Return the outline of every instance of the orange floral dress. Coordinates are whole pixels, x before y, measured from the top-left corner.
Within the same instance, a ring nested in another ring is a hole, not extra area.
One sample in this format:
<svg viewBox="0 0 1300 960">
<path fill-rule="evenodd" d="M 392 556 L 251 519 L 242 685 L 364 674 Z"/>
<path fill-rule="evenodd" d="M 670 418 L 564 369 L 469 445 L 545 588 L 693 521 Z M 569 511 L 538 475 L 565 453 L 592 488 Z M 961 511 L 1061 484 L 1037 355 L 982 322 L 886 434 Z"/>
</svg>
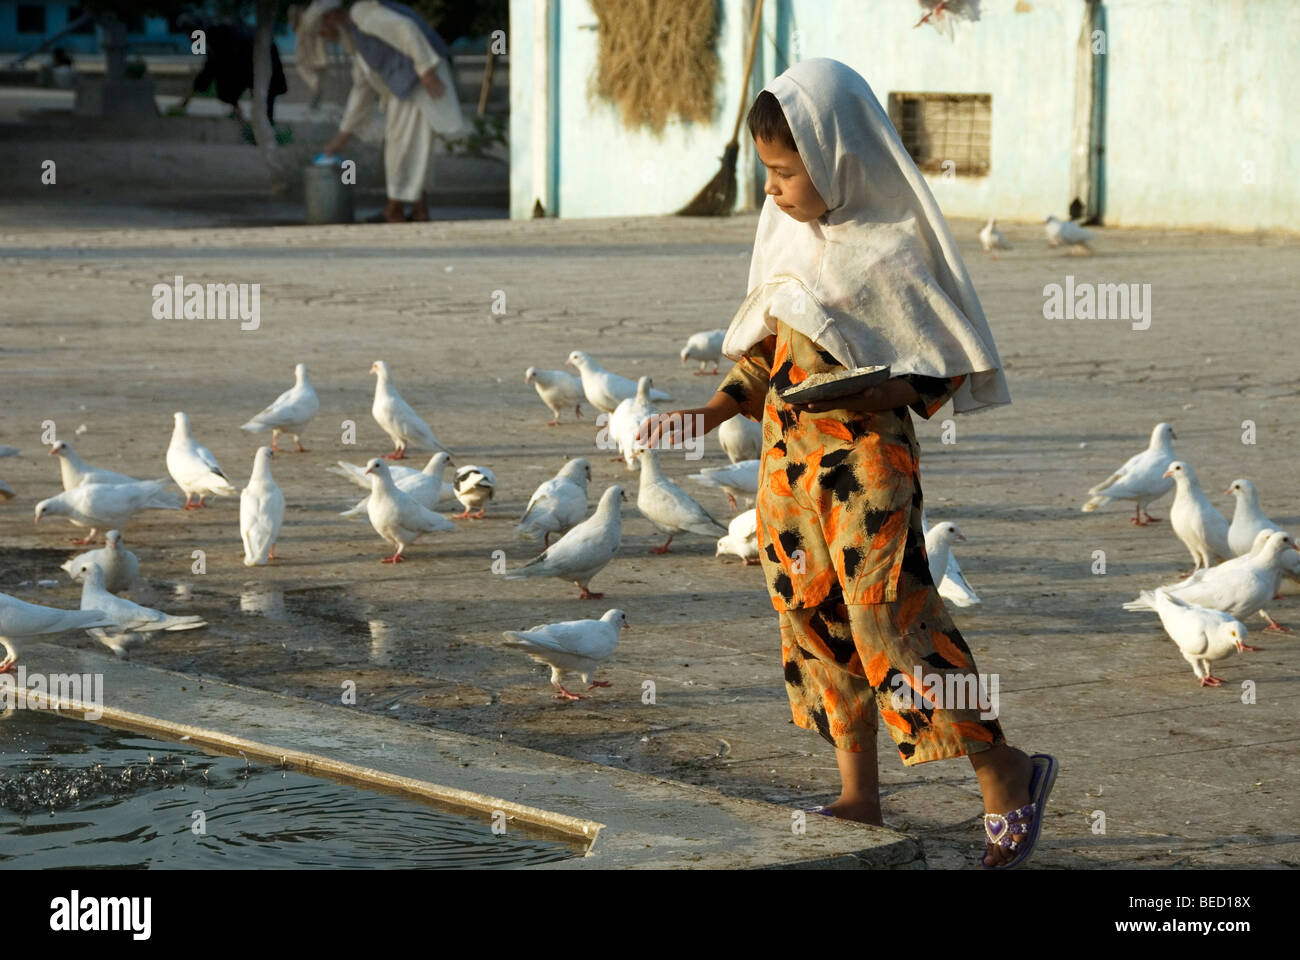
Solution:
<svg viewBox="0 0 1300 960">
<path fill-rule="evenodd" d="M 763 425 L 763 446 L 756 503 L 759 553 L 772 603 L 779 615 L 785 681 L 796 725 L 817 731 L 840 750 L 859 751 L 874 738 L 882 716 L 906 765 L 978 752 L 1005 741 L 992 704 L 978 695 L 980 679 L 970 649 L 952 622 L 929 574 L 921 522 L 923 503 L 918 471 L 919 449 L 907 407 L 876 413 L 850 411 L 800 412 L 780 399 L 780 392 L 813 374 L 842 371 L 844 366 L 801 333 L 779 321 L 776 333 L 754 345 L 730 371 L 719 388 L 740 403 L 741 413 Z M 927 420 L 945 404 L 964 378 L 906 377 L 921 396 L 912 408 Z"/>
</svg>

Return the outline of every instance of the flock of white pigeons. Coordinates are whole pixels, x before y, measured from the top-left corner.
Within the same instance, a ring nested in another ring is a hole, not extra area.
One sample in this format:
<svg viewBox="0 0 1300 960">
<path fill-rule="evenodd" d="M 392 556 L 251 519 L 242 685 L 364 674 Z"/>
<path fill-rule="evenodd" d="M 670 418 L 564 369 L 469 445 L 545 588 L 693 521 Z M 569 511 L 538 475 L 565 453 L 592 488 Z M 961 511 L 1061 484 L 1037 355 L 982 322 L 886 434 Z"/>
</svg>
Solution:
<svg viewBox="0 0 1300 960">
<path fill-rule="evenodd" d="M 321 407 L 304 363 L 296 365 L 294 385 L 241 427 L 248 432 L 271 432 L 271 444 L 256 449 L 248 484 L 239 490 L 209 450 L 197 441 L 188 415 L 177 411 L 166 457 L 167 477 L 142 480 L 91 465 L 65 441 L 53 442 L 48 454 L 58 458 L 63 492 L 36 502 L 34 519 L 63 518 L 88 532 L 72 542 L 88 546 L 104 536 L 104 546 L 71 558 L 61 568 L 83 587 L 79 611 L 40 606 L 0 593 L 0 673 L 14 668 L 18 654 L 14 644 L 41 635 L 84 629 L 121 657 L 155 631 L 191 630 L 207 626 L 200 617 L 171 615 L 125 598 L 140 580 L 140 560 L 123 545 L 123 531 L 141 510 L 202 510 L 210 497 L 238 497 L 245 566 L 263 566 L 273 561 L 285 514 L 285 497 L 272 475 L 272 461 L 283 434 L 303 453 L 302 437 Z M 577 373 L 529 367 L 524 376 L 552 413 L 551 426 L 570 410 L 580 421 L 584 402 L 600 412 L 596 446 L 638 473 L 636 508 L 666 538 L 652 553 L 669 553 L 674 538 L 695 534 L 716 539 L 716 556 L 735 555 L 749 565 L 758 564 L 756 511 L 739 507 L 741 497 L 752 502 L 758 486 L 761 427 L 740 415 L 720 427 L 719 440 L 731 464 L 701 469 L 688 478 L 703 488 L 724 494 L 736 515 L 725 525 L 662 471 L 658 452 L 637 443 L 639 426 L 669 397 L 646 376 L 634 381 L 602 368 L 590 355 L 576 350 L 567 360 Z M 327 469 L 367 492 L 340 516 L 366 520 L 391 549 L 381 562 L 403 563 L 409 547 L 423 536 L 457 528 L 438 508 L 459 501 L 462 520 L 483 517 L 498 483 L 491 469 L 473 464 L 457 467 L 426 422 L 397 391 L 387 362 L 375 361 L 369 372 L 377 378 L 371 416 L 393 442 L 392 452 L 361 465 L 340 461 Z M 589 515 L 589 461 L 575 457 L 534 492 L 514 529 L 515 536 L 543 547 L 536 559 L 506 573 L 505 579 L 548 577 L 576 583 L 582 598 L 602 598 L 588 585 L 615 557 L 622 541 L 622 503 L 628 499 L 621 484 L 608 486 Z M 564 673 L 577 673 L 589 686 L 594 668 L 613 653 L 627 618 L 619 609 L 598 618 L 554 623 L 506 633 L 507 643 L 550 665 L 558 699 L 581 699 L 561 685 Z M 980 602 L 963 578 L 949 545 L 963 537 L 953 524 L 939 524 L 930 534 L 932 562 L 948 596 L 961 605 Z M 681 363 L 699 363 L 698 375 L 718 375 L 724 330 L 718 329 L 692 335 L 680 352 Z M 433 453 L 422 470 L 401 465 L 409 449 Z M 14 498 L 14 491 L 0 478 L 0 501 Z M 0 447 L 0 458 L 20 455 L 14 447 Z"/>
<path fill-rule="evenodd" d="M 1194 559 L 1192 572 L 1179 582 L 1142 592 L 1138 598 L 1123 605 L 1125 610 L 1154 610 L 1164 628 L 1193 669 L 1202 686 L 1220 686 L 1223 681 L 1211 673 L 1210 664 L 1233 653 L 1259 649 L 1244 643 L 1248 631 L 1242 620 L 1258 614 L 1267 623 L 1265 630 L 1289 632 L 1264 609 L 1282 594 L 1300 592 L 1300 552 L 1292 536 L 1272 521 L 1262 510 L 1258 491 L 1249 479 L 1237 478 L 1223 492 L 1236 498 L 1231 523 L 1210 501 L 1190 464 L 1176 458 L 1172 444 L 1177 437 L 1170 423 L 1156 424 L 1147 447 L 1093 489 L 1082 510 L 1088 513 L 1116 500 L 1134 502 L 1133 523 L 1144 526 L 1156 520 L 1145 509 L 1172 489 L 1175 495 L 1169 514 L 1170 527 Z"/>
<path fill-rule="evenodd" d="M 246 566 L 271 563 L 284 518 L 285 497 L 273 478 L 271 464 L 282 434 L 293 438 L 297 450 L 320 405 L 304 364 L 297 364 L 294 385 L 242 427 L 246 432 L 271 432 L 271 444 L 256 451 L 248 484 L 240 491 L 210 452 L 196 440 L 187 414 L 177 411 L 166 459 L 169 478 L 142 480 L 92 466 L 61 440 L 48 451 L 59 460 L 63 492 L 35 504 L 35 521 L 58 516 L 90 531 L 74 543 L 91 544 L 103 530 L 106 546 L 74 557 L 61 567 L 84 587 L 79 611 L 40 606 L 0 593 L 0 673 L 13 668 L 18 655 L 12 643 L 45 634 L 84 629 L 120 656 L 153 631 L 190 630 L 207 625 L 199 617 L 170 615 L 121 597 L 139 581 L 139 560 L 122 544 L 122 532 L 135 514 L 148 509 L 202 509 L 208 497 L 238 497 Z M 1085 512 L 1119 499 L 1135 502 L 1135 523 L 1150 523 L 1146 506 L 1174 488 L 1171 526 L 1194 557 L 1193 573 L 1181 582 L 1144 593 L 1126 609 L 1154 609 L 1203 685 L 1220 685 L 1208 663 L 1249 648 L 1241 618 L 1259 612 L 1273 629 L 1284 629 L 1263 609 L 1282 584 L 1300 583 L 1300 555 L 1292 538 L 1265 517 L 1251 481 L 1239 478 L 1228 489 L 1238 500 L 1231 525 L 1209 501 L 1189 464 L 1174 458 L 1172 426 L 1157 424 L 1148 447 L 1092 491 Z M 687 479 L 724 494 L 735 515 L 725 525 L 662 471 L 658 452 L 638 443 L 639 426 L 669 397 L 646 376 L 634 381 L 603 368 L 588 353 L 573 351 L 567 361 L 578 373 L 529 367 L 525 374 L 557 424 L 569 409 L 580 420 L 584 402 L 604 415 L 596 446 L 638 473 L 636 508 L 666 538 L 652 553 L 669 553 L 673 538 L 696 534 L 717 539 L 715 556 L 735 555 L 748 565 L 759 563 L 755 509 L 739 509 L 758 492 L 761 426 L 739 415 L 720 426 L 717 437 L 731 464 L 698 470 Z M 329 470 L 367 492 L 341 516 L 366 520 L 392 550 L 381 562 L 399 564 L 420 536 L 457 529 L 437 508 L 459 501 L 462 519 L 482 518 L 498 484 L 491 469 L 473 464 L 457 467 L 430 428 L 398 392 L 387 363 L 377 360 L 369 370 L 377 379 L 371 415 L 393 442 L 394 451 L 361 465 L 340 461 Z M 542 543 L 539 556 L 504 575 L 507 580 L 546 577 L 575 583 L 581 598 L 601 599 L 588 585 L 613 559 L 621 545 L 623 485 L 609 485 L 589 516 L 590 463 L 575 457 L 535 490 L 514 530 L 516 537 Z M 582 699 L 561 684 L 565 673 L 577 673 L 589 687 L 595 667 L 614 652 L 627 616 L 615 608 L 600 618 L 553 623 L 506 633 L 507 642 L 550 666 L 558 699 Z M 951 549 L 966 537 L 951 521 L 931 525 L 922 517 L 930 571 L 944 599 L 958 607 L 980 603 Z M 681 363 L 698 362 L 697 376 L 718 374 L 724 330 L 718 329 L 692 335 L 680 352 Z M 423 470 L 397 464 L 408 450 L 433 451 Z M 0 479 L 0 500 L 15 496 Z M 13 447 L 0 447 L 0 458 L 19 455 Z"/>
</svg>

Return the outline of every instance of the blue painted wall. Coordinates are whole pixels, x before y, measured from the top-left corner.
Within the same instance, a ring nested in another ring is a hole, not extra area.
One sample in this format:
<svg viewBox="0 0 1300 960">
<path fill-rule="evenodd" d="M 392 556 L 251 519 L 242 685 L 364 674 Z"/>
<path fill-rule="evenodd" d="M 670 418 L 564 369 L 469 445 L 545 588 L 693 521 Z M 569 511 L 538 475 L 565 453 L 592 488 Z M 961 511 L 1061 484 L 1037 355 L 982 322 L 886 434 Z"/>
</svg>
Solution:
<svg viewBox="0 0 1300 960">
<path fill-rule="evenodd" d="M 1293 122 L 1285 86 L 1300 55 L 1300 3 L 1295 0 L 1106 0 L 1104 217 L 1106 224 L 1292 230 L 1300 223 L 1300 124 Z M 884 103 L 891 91 L 979 93 L 992 95 L 991 170 L 987 177 L 931 178 L 936 196 L 948 215 L 1040 221 L 1049 212 L 1065 217 L 1069 199 L 1076 47 L 1086 5 L 1080 0 L 983 0 L 978 24 L 959 23 L 951 42 L 928 25 L 912 29 L 921 11 L 912 0 L 768 0 L 750 97 L 791 62 L 814 56 L 834 56 L 860 71 Z M 551 0 L 556 9 L 551 50 L 556 76 L 550 156 L 555 170 L 551 212 L 568 217 L 668 214 L 686 203 L 716 170 L 738 106 L 747 19 L 745 0 L 719 0 L 723 74 L 712 124 L 671 123 L 662 136 L 623 127 L 614 105 L 587 98 L 597 49 L 596 19 L 586 0 Z M 511 216 L 528 216 L 532 209 L 533 13 L 537 0 L 511 0 Z M 749 203 L 762 187 L 760 169 L 742 132 L 742 185 Z"/>
<path fill-rule="evenodd" d="M 79 4 L 64 2 L 42 2 L 34 0 L 21 4 L 45 7 L 45 31 L 38 33 L 18 33 L 18 3 L 11 0 L 0 0 L 0 53 L 24 53 L 35 49 L 48 37 L 65 28 L 72 19 L 71 13 Z M 144 17 L 140 30 L 131 30 L 128 34 L 128 43 L 145 45 L 149 53 L 167 52 L 164 45 L 170 44 L 176 54 L 188 53 L 190 43 L 188 35 L 169 31 L 167 18 Z M 103 52 L 98 28 L 92 28 L 91 33 L 74 33 L 60 39 L 56 44 L 72 54 L 95 54 Z M 275 38 L 282 56 L 292 53 L 296 46 L 287 24 L 279 24 Z"/>
</svg>

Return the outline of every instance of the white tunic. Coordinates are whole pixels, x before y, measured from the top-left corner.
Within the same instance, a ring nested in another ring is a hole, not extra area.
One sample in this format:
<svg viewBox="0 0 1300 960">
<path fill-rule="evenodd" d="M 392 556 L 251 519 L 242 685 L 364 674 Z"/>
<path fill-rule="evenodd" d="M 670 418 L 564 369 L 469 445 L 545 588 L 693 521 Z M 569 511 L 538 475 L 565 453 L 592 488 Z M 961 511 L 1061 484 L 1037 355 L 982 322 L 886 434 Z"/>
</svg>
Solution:
<svg viewBox="0 0 1300 960">
<path fill-rule="evenodd" d="M 381 104 L 386 116 L 384 149 L 387 196 L 394 201 L 416 202 L 430 183 L 435 133 L 452 138 L 468 129 L 460 108 L 449 63 L 438 56 L 416 23 L 372 0 L 359 0 L 348 13 L 359 30 L 379 38 L 410 58 L 417 75 L 435 68 L 446 92 L 435 101 L 420 84 L 404 99 L 397 98 L 359 55 L 353 55 L 353 83 L 339 129 L 357 136 L 368 125 L 376 105 Z"/>
</svg>

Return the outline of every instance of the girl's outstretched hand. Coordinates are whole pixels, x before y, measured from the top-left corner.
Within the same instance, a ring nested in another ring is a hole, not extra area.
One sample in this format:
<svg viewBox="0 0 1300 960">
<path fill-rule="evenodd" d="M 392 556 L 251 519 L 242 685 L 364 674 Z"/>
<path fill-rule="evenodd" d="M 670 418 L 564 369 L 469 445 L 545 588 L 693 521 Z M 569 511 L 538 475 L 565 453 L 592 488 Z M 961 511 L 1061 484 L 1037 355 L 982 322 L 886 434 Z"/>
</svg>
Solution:
<svg viewBox="0 0 1300 960">
<path fill-rule="evenodd" d="M 671 447 L 681 443 L 684 439 L 685 423 L 687 419 L 695 416 L 699 411 L 692 409 L 686 409 L 664 413 L 657 413 L 650 416 L 643 422 L 638 431 L 637 442 L 639 446 L 653 449 L 662 445 Z"/>
</svg>

